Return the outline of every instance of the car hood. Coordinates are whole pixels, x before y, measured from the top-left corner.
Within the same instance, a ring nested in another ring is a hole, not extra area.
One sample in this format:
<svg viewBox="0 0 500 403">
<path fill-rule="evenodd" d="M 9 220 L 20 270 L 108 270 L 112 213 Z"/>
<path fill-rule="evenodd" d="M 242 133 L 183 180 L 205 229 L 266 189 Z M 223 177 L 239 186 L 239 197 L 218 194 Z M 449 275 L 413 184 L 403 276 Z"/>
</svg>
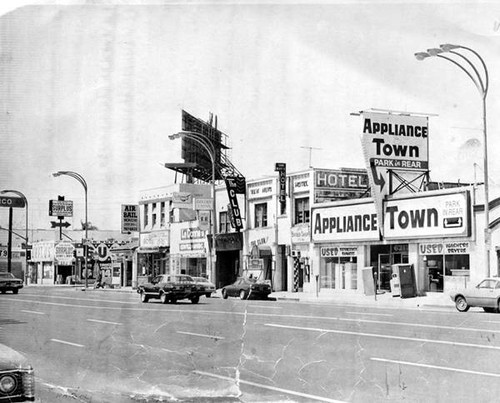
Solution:
<svg viewBox="0 0 500 403">
<path fill-rule="evenodd" d="M 30 367 L 29 366 L 27 359 L 21 354 L 7 346 L 0 344 L 0 371 L 5 370 L 24 368 Z"/>
</svg>

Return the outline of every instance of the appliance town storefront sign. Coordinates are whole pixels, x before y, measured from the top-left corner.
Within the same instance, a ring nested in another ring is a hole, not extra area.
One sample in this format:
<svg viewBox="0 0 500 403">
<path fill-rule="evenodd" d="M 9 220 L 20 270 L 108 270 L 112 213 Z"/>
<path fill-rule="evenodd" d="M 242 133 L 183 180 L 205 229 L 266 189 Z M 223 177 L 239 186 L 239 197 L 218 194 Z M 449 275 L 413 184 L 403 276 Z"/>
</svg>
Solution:
<svg viewBox="0 0 500 403">
<path fill-rule="evenodd" d="M 418 238 L 435 237 L 463 237 L 470 236 L 470 198 L 468 190 L 455 193 L 436 195 L 424 195 L 405 199 L 388 201 L 385 208 L 384 228 L 385 227 L 384 235 L 386 239 Z"/>
<path fill-rule="evenodd" d="M 468 190 L 459 192 L 442 194 L 423 194 L 409 198 L 389 200 L 385 205 L 384 232 L 384 239 L 391 240 L 448 237 L 465 237 L 470 236 L 470 195 Z M 312 212 L 311 230 L 313 242 L 378 241 L 379 237 L 378 220 L 374 202 L 367 203 L 345 204 L 313 207 Z"/>
<path fill-rule="evenodd" d="M 312 230 L 312 238 L 313 242 L 329 242 L 358 241 L 379 241 L 379 233 L 378 222 L 373 201 L 368 203 L 346 204 L 335 206 L 315 207 L 312 211 L 312 220 L 311 224 Z"/>
</svg>

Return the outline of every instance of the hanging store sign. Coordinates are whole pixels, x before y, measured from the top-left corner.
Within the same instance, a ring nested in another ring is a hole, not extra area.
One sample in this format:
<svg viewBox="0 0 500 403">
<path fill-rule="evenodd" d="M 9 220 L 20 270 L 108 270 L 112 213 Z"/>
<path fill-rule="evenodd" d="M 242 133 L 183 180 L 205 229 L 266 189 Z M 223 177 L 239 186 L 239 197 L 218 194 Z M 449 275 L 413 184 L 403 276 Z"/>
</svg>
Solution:
<svg viewBox="0 0 500 403">
<path fill-rule="evenodd" d="M 233 219 L 231 221 L 232 226 L 234 227 L 237 232 L 241 231 L 243 227 L 241 215 L 241 212 L 239 208 L 237 197 L 237 192 L 238 184 L 236 178 L 228 176 L 225 179 L 226 186 L 228 194 L 229 202 Z"/>
<path fill-rule="evenodd" d="M 276 163 L 275 166 L 275 171 L 279 172 L 278 177 L 278 181 L 279 193 L 278 191 L 279 202 L 281 203 L 282 209 L 282 210 L 285 208 L 286 204 L 286 164 L 284 163 Z"/>
<path fill-rule="evenodd" d="M 375 202 L 379 221 L 382 227 L 384 217 L 383 202 L 389 192 L 389 171 L 428 171 L 428 116 L 417 116 L 399 115 L 387 113 L 362 112 L 363 128 L 361 137 L 362 147 L 369 175 L 372 192 Z"/>
<path fill-rule="evenodd" d="M 139 205 L 121 205 L 121 233 L 124 234 L 140 231 L 139 224 Z"/>
<path fill-rule="evenodd" d="M 49 200 L 49 216 L 66 217 L 73 217 L 73 202 L 66 200 Z"/>
<path fill-rule="evenodd" d="M 436 195 L 431 196 L 427 195 L 405 199 L 388 201 L 385 209 L 384 230 L 384 238 L 389 239 L 470 236 L 470 202 L 469 191 L 457 193 Z"/>
</svg>

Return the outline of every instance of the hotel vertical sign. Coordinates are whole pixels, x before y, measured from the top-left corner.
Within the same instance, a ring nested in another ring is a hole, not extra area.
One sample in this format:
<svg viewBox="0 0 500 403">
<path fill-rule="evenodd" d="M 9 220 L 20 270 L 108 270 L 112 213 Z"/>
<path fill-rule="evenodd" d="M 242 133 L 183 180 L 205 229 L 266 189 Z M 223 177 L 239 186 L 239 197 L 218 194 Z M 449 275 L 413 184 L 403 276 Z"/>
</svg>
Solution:
<svg viewBox="0 0 500 403">
<path fill-rule="evenodd" d="M 279 191 L 278 195 L 281 207 L 281 212 L 283 213 L 285 211 L 286 207 L 286 163 L 275 163 L 275 170 L 280 174 L 278 175 L 279 181 Z"/>
</svg>

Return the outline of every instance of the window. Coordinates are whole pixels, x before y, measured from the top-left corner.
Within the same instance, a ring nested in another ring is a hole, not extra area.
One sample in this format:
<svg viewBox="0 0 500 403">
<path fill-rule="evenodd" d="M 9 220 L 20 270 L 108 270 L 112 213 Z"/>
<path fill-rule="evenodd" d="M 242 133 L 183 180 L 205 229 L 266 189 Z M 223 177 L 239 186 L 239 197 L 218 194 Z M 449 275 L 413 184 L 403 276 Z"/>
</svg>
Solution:
<svg viewBox="0 0 500 403">
<path fill-rule="evenodd" d="M 267 225 L 267 203 L 262 203 L 260 204 L 256 204 L 255 207 L 255 218 L 254 222 L 255 224 L 255 228 L 262 227 L 266 227 Z"/>
<path fill-rule="evenodd" d="M 165 211 L 165 201 L 161 202 L 160 212 L 161 216 L 160 221 L 160 226 L 163 227 L 165 226 L 165 220 L 166 216 Z"/>
<path fill-rule="evenodd" d="M 307 223 L 310 222 L 309 198 L 301 198 L 299 199 L 295 199 L 295 224 L 303 223 Z"/>
<path fill-rule="evenodd" d="M 144 204 L 144 227 L 148 226 L 149 224 L 149 219 L 148 221 L 149 213 L 148 204 Z"/>
<path fill-rule="evenodd" d="M 219 233 L 226 233 L 230 232 L 230 221 L 228 212 L 220 212 L 219 215 Z"/>
</svg>

